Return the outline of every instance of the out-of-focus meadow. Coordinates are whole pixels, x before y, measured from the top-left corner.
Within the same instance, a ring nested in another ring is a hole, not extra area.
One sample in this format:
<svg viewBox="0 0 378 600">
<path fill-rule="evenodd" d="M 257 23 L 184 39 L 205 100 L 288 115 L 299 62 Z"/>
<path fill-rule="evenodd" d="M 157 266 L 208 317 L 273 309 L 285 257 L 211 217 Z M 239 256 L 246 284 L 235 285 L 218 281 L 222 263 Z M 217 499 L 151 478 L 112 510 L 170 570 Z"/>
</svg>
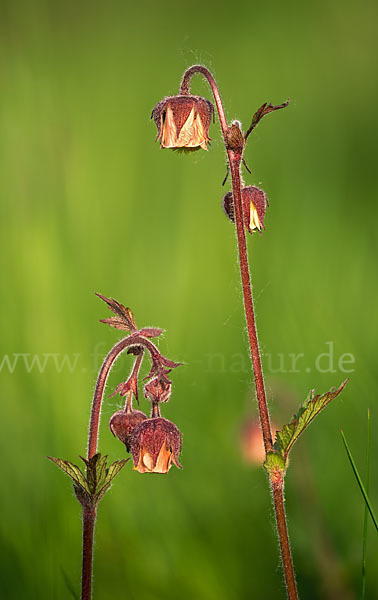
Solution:
<svg viewBox="0 0 378 600">
<path fill-rule="evenodd" d="M 2 596 L 10 600 L 61 599 L 69 597 L 69 584 L 78 590 L 80 575 L 80 511 L 68 479 L 45 459 L 46 454 L 76 461 L 85 451 L 89 405 L 100 360 L 121 334 L 97 322 L 110 314 L 94 294 L 95 290 L 131 306 L 139 326 L 154 325 L 167 330 L 159 346 L 166 356 L 186 363 L 174 372 L 174 393 L 163 413 L 184 431 L 183 470 L 172 469 L 168 476 L 142 476 L 127 465 L 100 506 L 95 559 L 95 598 L 232 600 L 285 597 L 265 472 L 244 462 L 239 444 L 244 421 L 256 413 L 247 349 L 233 228 L 221 211 L 225 162 L 218 123 L 211 126 L 212 148 L 186 156 L 159 149 L 150 113 L 157 100 L 176 92 L 182 72 L 192 63 L 205 63 L 216 75 L 229 119 L 239 118 L 246 129 L 255 110 L 265 101 L 280 103 L 290 97 L 290 107 L 265 118 L 250 138 L 245 157 L 253 172 L 244 181 L 262 186 L 270 199 L 264 235 L 249 239 L 259 329 L 271 414 L 278 425 L 288 420 L 312 387 L 322 392 L 350 376 L 346 391 L 313 424 L 294 450 L 287 478 L 287 511 L 300 593 L 306 599 L 356 598 L 360 584 L 363 505 L 339 436 L 342 427 L 363 475 L 367 408 L 372 409 L 372 502 L 378 508 L 377 464 L 377 203 L 377 4 L 369 0 L 359 4 L 349 1 L 243 3 L 209 2 L 69 2 L 5 0 L 0 3 L 0 251 L 1 271 L 0 352 L 2 489 L 0 519 Z M 99 450 L 114 459 L 125 457 L 124 447 L 110 435 L 106 422 L 119 405 L 119 397 L 105 400 Z M 378 537 L 368 523 L 367 597 L 378 597 Z M 116 363 L 107 394 L 123 379 L 131 364 L 129 356 Z M 211 97 L 200 77 L 194 79 L 193 92 Z M 293 369 L 292 355 L 302 354 Z"/>
</svg>

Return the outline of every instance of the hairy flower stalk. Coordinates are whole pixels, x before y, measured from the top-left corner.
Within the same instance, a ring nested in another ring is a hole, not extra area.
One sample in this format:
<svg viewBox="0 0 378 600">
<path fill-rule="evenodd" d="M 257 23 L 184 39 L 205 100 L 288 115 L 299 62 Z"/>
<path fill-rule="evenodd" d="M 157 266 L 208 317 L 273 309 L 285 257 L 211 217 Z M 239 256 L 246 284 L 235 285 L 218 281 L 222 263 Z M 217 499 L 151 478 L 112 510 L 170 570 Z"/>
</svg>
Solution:
<svg viewBox="0 0 378 600">
<path fill-rule="evenodd" d="M 244 306 L 255 385 L 261 426 L 266 456 L 273 451 L 273 445 L 269 414 L 267 404 L 256 325 L 246 241 L 245 228 L 251 233 L 256 229 L 260 231 L 264 227 L 263 223 L 267 201 L 264 193 L 260 190 L 251 186 L 242 190 L 241 173 L 241 165 L 245 164 L 243 155 L 247 138 L 263 116 L 275 110 L 285 107 L 288 103 L 277 106 L 265 104 L 257 111 L 247 132 L 243 136 L 239 122 L 234 122 L 229 126 L 227 122 L 219 90 L 214 78 L 208 69 L 201 65 L 194 65 L 184 73 L 176 103 L 183 97 L 190 97 L 190 86 L 192 75 L 201 74 L 207 79 L 213 93 L 228 158 L 228 169 L 231 173 L 232 183 L 232 195 L 224 198 L 224 208 L 229 218 L 235 222 L 237 236 L 239 261 L 243 294 Z M 283 492 L 283 475 L 281 472 L 281 481 L 276 480 L 270 475 L 278 533 L 287 591 L 289 599 L 293 600 L 297 598 L 297 591 L 287 529 Z"/>
<path fill-rule="evenodd" d="M 82 507 L 83 536 L 82 555 L 82 581 L 81 600 L 90 600 L 92 596 L 92 580 L 94 535 L 98 503 L 109 488 L 114 478 L 130 459 L 118 460 L 107 467 L 107 456 L 101 457 L 97 450 L 100 415 L 104 392 L 108 376 L 116 359 L 125 350 L 136 357 L 132 370 L 127 380 L 117 386 L 113 395 L 117 393 L 126 397 L 125 406 L 112 415 L 109 425 L 112 433 L 125 445 L 127 452 L 131 453 L 135 465 L 134 469 L 142 473 L 168 473 L 172 465 L 182 468 L 178 460 L 182 445 L 181 433 L 174 423 L 160 416 L 159 402 L 167 402 L 171 394 L 172 384 L 168 377 L 169 372 L 181 364 L 172 361 L 163 356 L 150 338 L 158 337 L 164 330 L 149 327 L 138 329 L 131 311 L 113 299 L 97 294 L 116 315 L 101 321 L 119 330 L 127 331 L 128 335 L 115 344 L 104 360 L 98 375 L 92 403 L 90 418 L 87 457 L 82 459 L 86 466 L 85 473 L 73 463 L 60 459 L 50 458 L 73 480 L 75 494 Z M 152 415 L 149 419 L 142 411 L 134 409 L 132 403 L 133 396 L 138 402 L 138 381 L 141 364 L 145 354 L 149 354 L 151 361 L 151 370 L 145 379 L 144 396 L 152 402 Z"/>
</svg>

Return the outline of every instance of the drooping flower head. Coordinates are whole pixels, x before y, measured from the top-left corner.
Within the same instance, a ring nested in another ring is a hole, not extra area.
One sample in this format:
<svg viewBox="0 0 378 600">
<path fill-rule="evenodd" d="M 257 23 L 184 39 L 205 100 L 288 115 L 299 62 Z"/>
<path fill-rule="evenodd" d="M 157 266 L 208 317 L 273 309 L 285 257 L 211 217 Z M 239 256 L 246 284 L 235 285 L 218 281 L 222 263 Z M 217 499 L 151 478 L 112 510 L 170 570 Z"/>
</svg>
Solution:
<svg viewBox="0 0 378 600">
<path fill-rule="evenodd" d="M 156 140 L 160 140 L 161 148 L 196 150 L 202 148 L 207 151 L 207 143 L 209 140 L 209 130 L 211 119 L 214 113 L 214 108 L 211 102 L 198 96 L 190 95 L 178 95 L 165 98 L 154 107 L 151 117 L 155 121 L 158 131 L 158 135 Z"/>
<path fill-rule="evenodd" d="M 133 430 L 130 437 L 130 446 L 134 464 L 134 469 L 142 473 L 167 473 L 170 469 L 173 462 L 178 468 L 182 468 L 178 458 L 181 451 L 182 443 L 182 437 L 180 431 L 173 422 L 161 417 L 145 419 L 136 427 Z"/>
<path fill-rule="evenodd" d="M 130 452 L 130 436 L 134 428 L 138 425 L 148 417 L 141 411 L 137 410 L 126 411 L 122 409 L 113 414 L 109 422 L 110 429 L 114 436 L 117 436 L 125 445 L 128 452 Z"/>
<path fill-rule="evenodd" d="M 254 230 L 258 230 L 261 234 L 261 230 L 265 228 L 264 221 L 268 200 L 264 191 L 254 186 L 248 186 L 243 188 L 241 192 L 244 224 L 247 230 L 252 234 Z M 226 214 L 233 223 L 235 220 L 234 202 L 232 192 L 228 192 L 223 199 L 223 207 Z"/>
</svg>

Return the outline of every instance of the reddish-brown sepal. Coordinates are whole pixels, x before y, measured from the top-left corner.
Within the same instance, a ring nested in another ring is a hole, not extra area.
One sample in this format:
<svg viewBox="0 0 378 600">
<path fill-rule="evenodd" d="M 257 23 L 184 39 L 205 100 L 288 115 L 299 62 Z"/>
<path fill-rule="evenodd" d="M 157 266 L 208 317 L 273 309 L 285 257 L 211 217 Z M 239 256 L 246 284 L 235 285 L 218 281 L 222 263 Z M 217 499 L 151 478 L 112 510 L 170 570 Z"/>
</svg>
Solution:
<svg viewBox="0 0 378 600">
<path fill-rule="evenodd" d="M 150 399 L 152 403 L 168 402 L 169 398 L 171 394 L 172 385 L 170 381 L 165 377 L 160 376 L 156 376 L 147 383 L 144 389 L 144 394 L 146 398 Z"/>
<path fill-rule="evenodd" d="M 115 391 L 108 397 L 112 397 L 119 393 L 121 396 L 125 396 L 130 393 L 132 393 L 137 401 L 138 403 L 138 381 L 136 377 L 131 377 L 126 381 L 121 383 L 116 386 Z"/>
</svg>

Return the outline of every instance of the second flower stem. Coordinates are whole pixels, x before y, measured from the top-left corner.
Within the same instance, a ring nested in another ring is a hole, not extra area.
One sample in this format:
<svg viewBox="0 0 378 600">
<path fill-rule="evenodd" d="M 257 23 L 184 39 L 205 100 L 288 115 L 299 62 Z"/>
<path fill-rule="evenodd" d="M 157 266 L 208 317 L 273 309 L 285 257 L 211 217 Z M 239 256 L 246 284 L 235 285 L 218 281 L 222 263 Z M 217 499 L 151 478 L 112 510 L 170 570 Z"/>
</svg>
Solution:
<svg viewBox="0 0 378 600">
<path fill-rule="evenodd" d="M 234 151 L 228 151 L 231 172 L 237 237 L 239 261 L 243 293 L 244 307 L 248 333 L 250 350 L 260 418 L 265 450 L 266 453 L 273 450 L 272 439 L 269 415 L 266 398 L 264 383 L 254 311 L 251 280 L 250 276 L 246 241 L 242 208 L 241 191 L 240 166 L 240 159 L 234 157 Z"/>
<path fill-rule="evenodd" d="M 266 455 L 273 450 L 273 445 L 269 414 L 266 397 L 255 317 L 244 224 L 241 191 L 241 176 L 240 169 L 243 156 L 243 148 L 236 151 L 228 147 L 228 126 L 219 90 L 214 78 L 208 69 L 201 65 L 194 65 L 185 72 L 180 87 L 180 94 L 190 94 L 190 82 L 193 75 L 199 72 L 206 78 L 213 92 L 226 149 L 231 173 L 239 261 L 243 294 L 244 306 L 255 385 L 261 426 Z M 287 593 L 289 600 L 297 600 L 298 597 L 287 527 L 283 491 L 283 475 L 280 483 L 271 481 L 278 534 Z"/>
</svg>

